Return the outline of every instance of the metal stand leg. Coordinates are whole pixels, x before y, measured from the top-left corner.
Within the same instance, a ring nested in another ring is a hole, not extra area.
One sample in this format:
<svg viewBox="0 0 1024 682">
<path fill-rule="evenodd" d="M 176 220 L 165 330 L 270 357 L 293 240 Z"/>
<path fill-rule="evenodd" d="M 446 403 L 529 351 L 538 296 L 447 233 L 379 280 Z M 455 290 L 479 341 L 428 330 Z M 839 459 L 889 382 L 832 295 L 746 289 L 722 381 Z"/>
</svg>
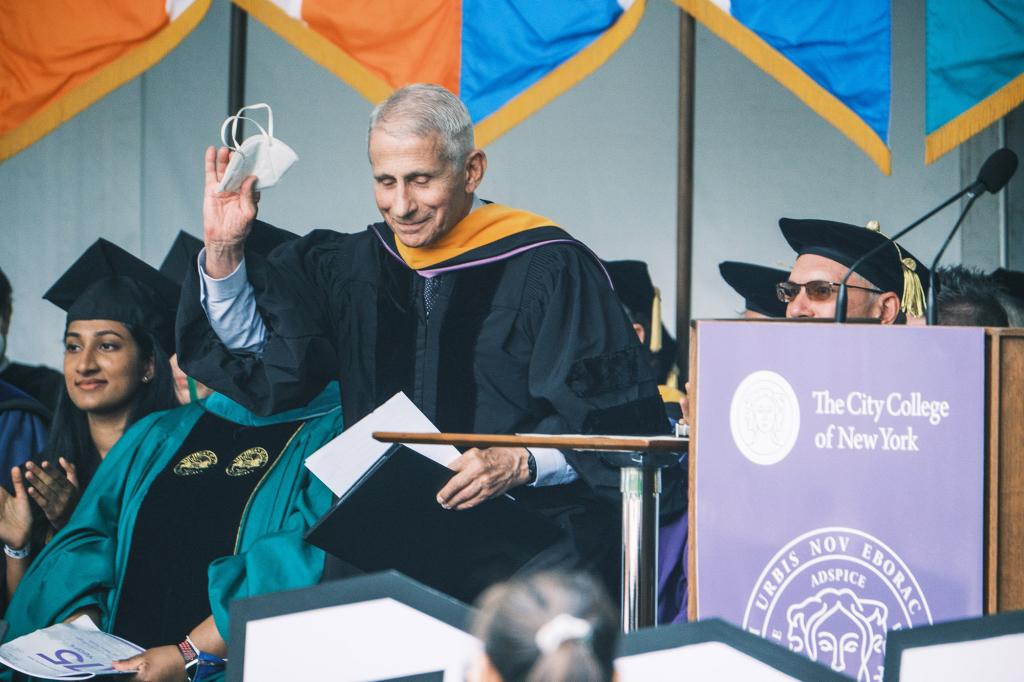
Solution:
<svg viewBox="0 0 1024 682">
<path fill-rule="evenodd" d="M 658 547 L 659 499 L 661 491 L 661 471 L 659 467 L 621 467 L 620 484 L 622 495 L 622 615 L 621 624 L 623 632 L 627 633 L 643 627 L 651 627 L 657 625 Z"/>
</svg>

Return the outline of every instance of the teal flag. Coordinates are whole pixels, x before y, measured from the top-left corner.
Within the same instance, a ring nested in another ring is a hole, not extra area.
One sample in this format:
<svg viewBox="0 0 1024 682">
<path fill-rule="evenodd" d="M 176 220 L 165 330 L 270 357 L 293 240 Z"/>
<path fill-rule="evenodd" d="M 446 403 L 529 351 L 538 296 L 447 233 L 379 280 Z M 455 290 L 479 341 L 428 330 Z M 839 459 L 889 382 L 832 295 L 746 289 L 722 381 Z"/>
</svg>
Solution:
<svg viewBox="0 0 1024 682">
<path fill-rule="evenodd" d="M 1024 0 L 928 0 L 926 34 L 926 162 L 930 163 L 1003 116 L 1024 101 Z"/>
</svg>

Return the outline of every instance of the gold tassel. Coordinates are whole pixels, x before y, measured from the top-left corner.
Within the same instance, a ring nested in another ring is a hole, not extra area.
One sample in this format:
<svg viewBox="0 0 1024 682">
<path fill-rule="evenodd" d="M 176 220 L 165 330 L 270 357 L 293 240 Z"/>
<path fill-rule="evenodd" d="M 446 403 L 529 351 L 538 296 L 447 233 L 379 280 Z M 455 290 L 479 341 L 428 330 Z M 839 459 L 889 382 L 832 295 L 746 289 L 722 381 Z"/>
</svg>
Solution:
<svg viewBox="0 0 1024 682">
<path fill-rule="evenodd" d="M 673 364 L 669 372 L 664 385 L 678 390 L 679 386 L 679 368 L 677 365 Z"/>
<path fill-rule="evenodd" d="M 916 262 L 912 257 L 901 258 L 901 263 L 903 268 L 904 284 L 903 294 L 901 298 L 901 309 L 909 315 L 916 317 L 923 317 L 925 313 L 926 303 L 924 291 L 919 276 L 916 272 Z"/>
<path fill-rule="evenodd" d="M 660 290 L 654 286 L 654 294 L 652 302 L 650 339 L 649 348 L 652 353 L 658 353 L 662 348 L 662 336 L 661 307 Z"/>
<path fill-rule="evenodd" d="M 917 262 L 912 258 L 903 256 L 899 244 L 890 239 L 895 248 L 902 267 L 904 283 L 903 293 L 901 297 L 901 310 L 910 316 L 923 317 L 926 309 L 926 300 L 920 278 L 916 271 Z M 880 223 L 876 220 L 870 220 L 865 227 L 874 232 L 881 234 Z"/>
</svg>

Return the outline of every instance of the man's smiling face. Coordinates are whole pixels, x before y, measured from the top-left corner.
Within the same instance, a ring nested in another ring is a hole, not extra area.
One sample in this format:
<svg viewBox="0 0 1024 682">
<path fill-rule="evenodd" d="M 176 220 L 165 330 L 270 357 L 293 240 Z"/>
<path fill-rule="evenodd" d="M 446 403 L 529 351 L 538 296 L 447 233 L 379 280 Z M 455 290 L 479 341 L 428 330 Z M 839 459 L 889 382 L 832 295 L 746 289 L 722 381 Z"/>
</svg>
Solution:
<svg viewBox="0 0 1024 682">
<path fill-rule="evenodd" d="M 375 198 L 379 211 L 400 242 L 407 247 L 421 247 L 433 244 L 469 213 L 476 184 L 462 164 L 453 164 L 441 156 L 441 140 L 438 134 L 419 136 L 409 133 L 392 134 L 385 126 L 372 131 L 369 141 L 369 154 L 373 176 Z"/>
</svg>

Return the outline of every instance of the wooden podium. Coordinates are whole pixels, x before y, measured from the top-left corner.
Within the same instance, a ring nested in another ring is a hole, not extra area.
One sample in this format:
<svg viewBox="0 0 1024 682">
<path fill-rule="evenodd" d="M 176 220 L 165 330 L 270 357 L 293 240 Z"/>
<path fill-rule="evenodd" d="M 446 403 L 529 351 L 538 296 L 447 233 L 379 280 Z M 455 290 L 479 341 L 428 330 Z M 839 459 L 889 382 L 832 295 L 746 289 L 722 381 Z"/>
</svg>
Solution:
<svg viewBox="0 0 1024 682">
<path fill-rule="evenodd" d="M 624 632 L 655 626 L 657 620 L 659 501 L 661 490 L 661 469 L 678 464 L 677 453 L 686 450 L 688 440 L 668 437 L 585 436 L 581 435 L 552 436 L 548 435 L 498 435 L 476 434 L 375 432 L 372 437 L 381 442 L 455 445 L 465 447 L 539 447 L 602 452 L 610 464 L 620 467 L 620 488 L 622 495 L 621 625 Z"/>
<path fill-rule="evenodd" d="M 987 432 L 986 455 L 986 515 L 985 614 L 1024 609 L 1024 513 L 1024 328 L 998 329 L 986 329 L 986 424 Z"/>
</svg>

